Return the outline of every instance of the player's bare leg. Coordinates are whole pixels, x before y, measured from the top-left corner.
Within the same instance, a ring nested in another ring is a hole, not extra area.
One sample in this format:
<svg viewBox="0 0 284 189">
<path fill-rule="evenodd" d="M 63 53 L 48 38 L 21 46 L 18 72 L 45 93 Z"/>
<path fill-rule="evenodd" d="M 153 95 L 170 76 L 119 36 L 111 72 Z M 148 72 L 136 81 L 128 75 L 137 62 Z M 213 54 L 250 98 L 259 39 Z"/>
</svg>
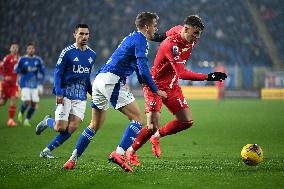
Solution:
<svg viewBox="0 0 284 189">
<path fill-rule="evenodd" d="M 42 151 L 44 152 L 48 152 L 50 155 L 52 151 L 60 146 L 67 140 L 71 137 L 72 133 L 76 131 L 79 127 L 82 121 L 81 118 L 75 115 L 71 114 L 69 114 L 68 121 L 61 120 L 57 120 L 55 124 L 54 129 L 56 131 L 60 133 L 51 141 L 51 143 Z M 55 127 L 56 125 L 56 129 Z"/>
<path fill-rule="evenodd" d="M 119 109 L 123 114 L 127 116 L 130 121 L 118 146 L 116 150 L 117 151 L 111 152 L 109 160 L 113 159 L 111 157 L 120 156 L 120 158 L 116 160 L 117 161 L 113 163 L 116 163 L 122 167 L 125 171 L 128 171 L 133 172 L 132 168 L 128 165 L 128 161 L 129 161 L 135 165 L 139 165 L 138 155 L 132 156 L 130 159 L 129 157 L 125 159 L 123 163 L 119 163 L 119 159 L 123 159 L 125 155 L 127 150 L 131 145 L 137 136 L 141 129 L 144 122 L 144 120 L 139 107 L 136 101 L 133 101 L 133 102 Z"/>
<path fill-rule="evenodd" d="M 79 158 L 85 150 L 97 131 L 101 128 L 104 122 L 106 115 L 106 111 L 104 110 L 100 110 L 93 108 L 92 111 L 92 119 L 90 124 L 89 125 L 83 132 L 78 140 L 74 150 L 73 151 L 71 156 L 67 162 L 65 163 L 63 167 L 66 169 L 74 169 L 75 166 Z"/>
<path fill-rule="evenodd" d="M 151 112 L 147 113 L 147 126 L 143 128 L 142 129 L 138 135 L 136 139 L 132 145 L 129 149 L 129 151 L 127 154 L 129 159 L 132 159 L 134 155 L 135 157 L 135 152 L 143 146 L 151 137 L 154 132 L 159 128 L 160 124 L 160 113 L 158 112 Z M 159 149 L 159 145 L 157 148 L 155 145 L 155 151 L 158 147 Z"/>
</svg>

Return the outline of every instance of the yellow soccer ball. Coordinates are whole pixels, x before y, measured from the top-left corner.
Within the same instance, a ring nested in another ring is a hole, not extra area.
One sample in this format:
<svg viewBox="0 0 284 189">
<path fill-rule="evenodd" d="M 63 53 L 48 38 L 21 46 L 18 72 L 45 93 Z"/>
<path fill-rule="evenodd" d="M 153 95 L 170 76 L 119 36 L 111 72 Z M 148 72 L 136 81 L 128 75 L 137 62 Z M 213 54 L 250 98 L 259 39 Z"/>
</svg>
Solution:
<svg viewBox="0 0 284 189">
<path fill-rule="evenodd" d="M 248 144 L 244 146 L 241 151 L 241 156 L 243 161 L 246 165 L 253 166 L 257 165 L 263 161 L 263 151 L 259 145 L 255 144 Z"/>
</svg>

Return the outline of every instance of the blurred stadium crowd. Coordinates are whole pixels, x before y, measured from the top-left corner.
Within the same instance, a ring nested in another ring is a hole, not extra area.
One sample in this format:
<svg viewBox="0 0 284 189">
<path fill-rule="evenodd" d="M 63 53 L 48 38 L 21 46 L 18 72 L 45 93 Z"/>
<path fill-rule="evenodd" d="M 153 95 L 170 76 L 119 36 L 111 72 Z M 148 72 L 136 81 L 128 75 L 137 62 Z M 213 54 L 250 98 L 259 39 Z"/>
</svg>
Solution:
<svg viewBox="0 0 284 189">
<path fill-rule="evenodd" d="M 160 16 L 159 27 L 159 31 L 164 32 L 171 27 L 178 24 L 182 24 L 185 17 L 192 14 L 198 14 L 203 20 L 205 24 L 205 29 L 202 35 L 199 45 L 193 51 L 190 61 L 193 68 L 208 67 L 212 67 L 218 62 L 223 62 L 228 66 L 241 65 L 239 66 L 258 65 L 272 67 L 272 61 L 264 44 L 258 32 L 246 1 L 224 0 L 211 1 L 209 0 L 182 0 L 178 1 L 174 0 L 160 0 L 156 1 L 148 0 L 129 0 L 125 1 L 105 0 L 75 0 L 71 1 L 65 0 L 39 0 L 35 1 L 31 0 L 1 0 L 0 13 L 1 19 L 0 26 L 0 58 L 3 58 L 8 51 L 9 46 L 12 41 L 17 41 L 20 45 L 20 52 L 24 55 L 24 45 L 32 40 L 37 46 L 37 54 L 42 57 L 45 63 L 48 68 L 54 68 L 56 61 L 61 49 L 73 41 L 72 37 L 72 28 L 78 23 L 86 23 L 90 26 L 91 32 L 91 37 L 89 45 L 97 52 L 97 66 L 103 65 L 125 35 L 135 30 L 134 20 L 138 12 L 145 11 L 155 12 Z M 284 61 L 284 1 L 278 0 L 250 0 L 249 2 L 256 6 L 278 50 L 283 63 Z M 151 42 L 149 57 L 152 62 L 159 44 Z"/>
</svg>

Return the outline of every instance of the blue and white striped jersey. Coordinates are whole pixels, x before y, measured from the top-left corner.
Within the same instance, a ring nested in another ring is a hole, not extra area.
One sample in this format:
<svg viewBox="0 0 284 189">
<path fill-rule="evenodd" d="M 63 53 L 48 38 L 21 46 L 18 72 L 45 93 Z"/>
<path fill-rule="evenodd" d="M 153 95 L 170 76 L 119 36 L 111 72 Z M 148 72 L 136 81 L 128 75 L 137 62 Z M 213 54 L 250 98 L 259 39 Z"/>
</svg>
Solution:
<svg viewBox="0 0 284 189">
<path fill-rule="evenodd" d="M 16 71 L 19 75 L 20 73 L 20 87 L 23 88 L 37 88 L 38 84 L 39 84 L 43 81 L 45 73 L 45 68 L 42 59 L 38 56 L 29 57 L 27 55 L 20 58 L 18 64 L 15 65 L 15 73 Z M 39 77 L 40 75 L 40 79 Z"/>
<path fill-rule="evenodd" d="M 62 96 L 72 100 L 78 99 L 79 100 L 87 100 L 87 91 L 90 95 L 92 92 L 92 88 L 90 79 L 90 75 L 96 58 L 96 54 L 91 48 L 87 47 L 86 50 L 82 51 L 77 47 L 75 43 L 63 49 L 58 59 L 55 70 L 54 75 L 54 86 L 53 93 L 57 96 Z"/>
</svg>

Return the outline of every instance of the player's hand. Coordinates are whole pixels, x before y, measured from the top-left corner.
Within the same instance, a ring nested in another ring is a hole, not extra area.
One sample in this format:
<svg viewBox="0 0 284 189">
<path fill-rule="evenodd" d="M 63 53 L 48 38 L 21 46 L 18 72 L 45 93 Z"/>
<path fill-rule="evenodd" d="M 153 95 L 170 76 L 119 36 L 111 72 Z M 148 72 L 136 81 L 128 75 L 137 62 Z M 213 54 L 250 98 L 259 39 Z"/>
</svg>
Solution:
<svg viewBox="0 0 284 189">
<path fill-rule="evenodd" d="M 157 93 L 157 95 L 161 96 L 163 99 L 167 98 L 167 95 L 165 91 L 158 90 Z"/>
<path fill-rule="evenodd" d="M 208 74 L 207 79 L 209 81 L 221 81 L 221 83 L 223 79 L 224 81 L 227 77 L 228 76 L 224 73 L 220 72 L 215 72 Z"/>
<path fill-rule="evenodd" d="M 64 97 L 62 96 L 56 96 L 56 105 L 62 104 L 63 106 L 64 104 Z"/>
</svg>

